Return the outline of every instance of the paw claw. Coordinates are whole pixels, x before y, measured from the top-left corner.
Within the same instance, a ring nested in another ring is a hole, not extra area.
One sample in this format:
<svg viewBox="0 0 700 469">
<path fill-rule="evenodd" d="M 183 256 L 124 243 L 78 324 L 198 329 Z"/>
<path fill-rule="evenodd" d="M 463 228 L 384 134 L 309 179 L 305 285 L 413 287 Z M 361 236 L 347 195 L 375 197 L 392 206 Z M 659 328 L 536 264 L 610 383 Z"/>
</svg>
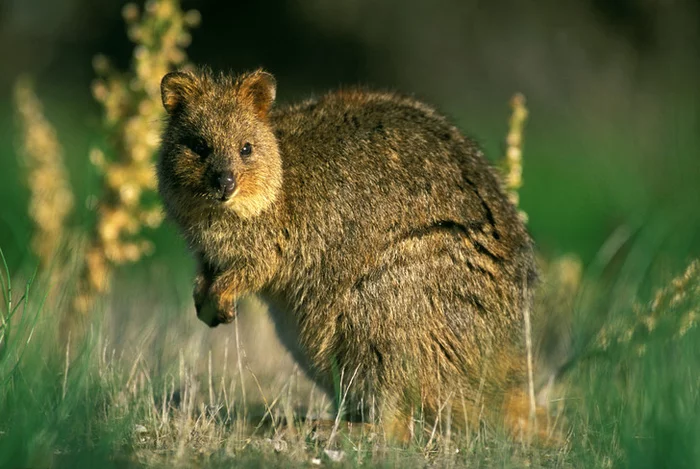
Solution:
<svg viewBox="0 0 700 469">
<path fill-rule="evenodd" d="M 220 324 L 224 324 L 232 322 L 236 315 L 236 309 L 235 304 L 229 307 L 223 307 L 217 304 L 208 297 L 203 300 L 200 304 L 195 303 L 198 318 L 203 322 L 211 327 L 215 327 Z"/>
</svg>

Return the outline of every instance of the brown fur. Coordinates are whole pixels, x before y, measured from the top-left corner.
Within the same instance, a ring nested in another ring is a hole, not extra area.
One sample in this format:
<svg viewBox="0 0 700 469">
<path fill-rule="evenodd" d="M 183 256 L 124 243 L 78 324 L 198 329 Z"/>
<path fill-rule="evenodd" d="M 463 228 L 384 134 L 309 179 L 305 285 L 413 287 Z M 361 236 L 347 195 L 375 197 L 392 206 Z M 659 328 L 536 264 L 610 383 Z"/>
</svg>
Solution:
<svg viewBox="0 0 700 469">
<path fill-rule="evenodd" d="M 194 294 L 199 317 L 212 326 L 233 319 L 236 299 L 255 292 L 272 304 L 280 335 L 313 379 L 332 392 L 334 374 L 343 373 L 345 382 L 355 373 L 352 396 L 376 396 L 386 431 L 402 440 L 414 414 L 422 409 L 429 422 L 449 401 L 454 423 L 476 424 L 482 414 L 509 423 L 518 417 L 501 415 L 501 409 L 520 409 L 525 380 L 521 325 L 522 309 L 532 301 L 529 287 L 535 276 L 531 241 L 517 213 L 502 192 L 497 178 L 476 146 L 430 106 L 400 95 L 359 90 L 344 90 L 291 106 L 272 109 L 276 83 L 270 74 L 258 71 L 235 78 L 202 72 L 169 74 L 162 80 L 163 102 L 169 114 L 158 167 L 159 187 L 169 216 L 177 223 L 201 263 Z M 219 200 L 210 175 L 230 170 L 236 178 L 236 191 L 228 201 Z M 244 160 L 240 151 L 245 142 L 252 143 L 252 155 Z M 207 149 L 196 155 L 192 148 Z"/>
</svg>

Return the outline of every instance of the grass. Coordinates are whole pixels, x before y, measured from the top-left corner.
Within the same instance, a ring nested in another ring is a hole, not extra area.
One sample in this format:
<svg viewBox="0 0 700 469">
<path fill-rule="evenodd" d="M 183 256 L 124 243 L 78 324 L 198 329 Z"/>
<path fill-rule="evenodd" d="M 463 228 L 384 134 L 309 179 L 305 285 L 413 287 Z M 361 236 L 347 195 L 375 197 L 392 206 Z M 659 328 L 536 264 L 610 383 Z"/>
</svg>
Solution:
<svg viewBox="0 0 700 469">
<path fill-rule="evenodd" d="M 643 356 L 631 341 L 580 359 L 560 381 L 553 404 L 566 431 L 566 441 L 560 446 L 544 448 L 511 441 L 487 429 L 461 435 L 444 423 L 418 422 L 424 428 L 407 448 L 391 445 L 365 425 L 340 423 L 337 437 L 330 442 L 334 416 L 330 403 L 296 368 L 276 339 L 262 307 L 252 300 L 246 304 L 235 326 L 210 331 L 196 323 L 187 292 L 187 269 L 173 270 L 153 261 L 123 273 L 84 336 L 59 342 L 55 324 L 65 298 L 51 293 L 41 276 L 22 279 L 21 268 L 13 276 L 8 265 L 3 271 L 3 322 L 0 363 L 0 467 L 211 467 L 309 467 L 314 465 L 345 467 L 436 467 L 695 467 L 699 461 L 700 425 L 695 417 L 700 410 L 698 328 L 692 325 L 680 336 L 673 320 L 699 307 L 700 277 L 667 294 L 658 310 L 669 323 L 642 337 Z M 590 336 L 604 324 L 630 325 L 653 303 L 655 287 L 673 285 L 669 273 L 661 283 L 656 276 L 668 260 L 658 248 L 660 232 L 648 227 L 616 255 L 603 257 L 598 271 L 592 266 L 580 293 L 573 318 L 576 343 L 590 344 Z M 138 288 L 149 278 L 149 289 Z"/>
</svg>

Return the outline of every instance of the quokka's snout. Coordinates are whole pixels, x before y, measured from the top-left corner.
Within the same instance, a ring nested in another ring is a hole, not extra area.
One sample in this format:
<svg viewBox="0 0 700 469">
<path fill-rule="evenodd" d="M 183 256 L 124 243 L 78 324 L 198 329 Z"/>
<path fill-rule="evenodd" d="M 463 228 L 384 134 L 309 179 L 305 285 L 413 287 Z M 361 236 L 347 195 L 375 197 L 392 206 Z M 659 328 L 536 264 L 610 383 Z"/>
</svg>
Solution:
<svg viewBox="0 0 700 469">
<path fill-rule="evenodd" d="M 235 194 L 236 182 L 233 172 L 230 170 L 225 170 L 223 171 L 216 171 L 212 177 L 211 186 L 217 199 L 223 202 L 227 201 Z"/>
</svg>

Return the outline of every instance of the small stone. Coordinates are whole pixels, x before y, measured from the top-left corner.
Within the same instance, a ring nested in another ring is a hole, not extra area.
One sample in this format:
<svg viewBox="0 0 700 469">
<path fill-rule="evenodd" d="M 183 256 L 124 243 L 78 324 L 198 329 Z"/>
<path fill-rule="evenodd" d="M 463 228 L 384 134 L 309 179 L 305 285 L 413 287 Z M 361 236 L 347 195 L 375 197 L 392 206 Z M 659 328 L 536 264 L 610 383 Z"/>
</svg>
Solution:
<svg viewBox="0 0 700 469">
<path fill-rule="evenodd" d="M 340 462 L 342 461 L 344 457 L 344 453 L 343 451 L 326 449 L 324 452 L 329 459 L 334 462 Z"/>
<path fill-rule="evenodd" d="M 273 441 L 273 447 L 276 452 L 283 452 L 287 451 L 288 446 L 286 441 L 281 439 L 276 439 L 274 440 Z"/>
<path fill-rule="evenodd" d="M 283 452 L 287 451 L 288 447 L 288 445 L 286 441 L 278 438 L 272 439 L 268 438 L 264 441 L 269 444 L 271 444 L 275 452 Z"/>
<path fill-rule="evenodd" d="M 138 424 L 134 426 L 134 433 L 139 434 L 147 433 L 147 429 L 145 426 Z"/>
</svg>

